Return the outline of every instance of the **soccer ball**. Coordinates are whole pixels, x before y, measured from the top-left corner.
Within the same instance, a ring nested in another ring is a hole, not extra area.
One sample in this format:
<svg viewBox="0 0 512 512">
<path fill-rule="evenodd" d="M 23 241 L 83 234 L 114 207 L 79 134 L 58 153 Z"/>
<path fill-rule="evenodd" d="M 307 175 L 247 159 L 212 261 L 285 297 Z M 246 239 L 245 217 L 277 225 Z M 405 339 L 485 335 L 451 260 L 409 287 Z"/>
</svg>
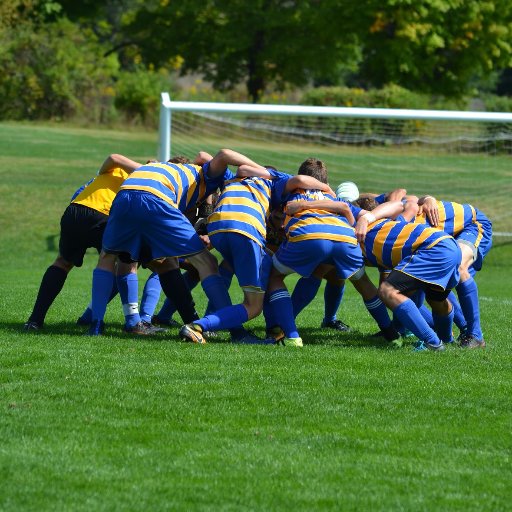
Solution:
<svg viewBox="0 0 512 512">
<path fill-rule="evenodd" d="M 357 185 L 352 182 L 348 181 L 340 184 L 337 188 L 335 192 L 338 199 L 344 200 L 350 202 L 355 201 L 359 196 L 359 191 Z"/>
</svg>

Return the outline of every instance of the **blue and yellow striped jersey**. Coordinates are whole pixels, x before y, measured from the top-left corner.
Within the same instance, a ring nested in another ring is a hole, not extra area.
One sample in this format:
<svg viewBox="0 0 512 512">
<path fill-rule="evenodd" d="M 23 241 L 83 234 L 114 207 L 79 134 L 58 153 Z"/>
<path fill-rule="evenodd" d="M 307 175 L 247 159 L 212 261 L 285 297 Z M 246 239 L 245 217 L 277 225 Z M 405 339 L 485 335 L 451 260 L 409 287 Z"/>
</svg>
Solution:
<svg viewBox="0 0 512 512">
<path fill-rule="evenodd" d="M 350 226 L 345 218 L 324 210 L 308 209 L 299 212 L 292 216 L 287 216 L 284 223 L 288 242 L 295 242 L 303 240 L 318 239 L 323 239 L 347 242 L 357 246 L 354 227 Z M 304 190 L 291 196 L 288 202 L 299 201 L 312 201 L 330 199 L 336 201 L 333 197 L 320 191 L 314 190 Z M 354 212 L 356 216 L 358 212 Z"/>
<path fill-rule="evenodd" d="M 419 249 L 429 248 L 432 247 L 442 240 L 451 236 L 435 228 L 430 227 L 424 224 L 418 224 L 394 221 L 388 219 L 384 219 L 375 222 L 370 225 L 365 239 L 361 244 L 362 251 L 369 265 L 379 267 L 383 269 L 392 269 L 397 265 L 405 258 L 409 256 Z"/>
<path fill-rule="evenodd" d="M 227 169 L 224 174 L 216 178 L 208 178 L 209 162 L 202 166 L 189 164 L 164 163 L 149 163 L 136 169 L 122 185 L 120 190 L 136 190 L 150 192 L 183 212 L 186 211 L 222 185 L 225 179 L 230 179 L 234 177 L 233 173 Z"/>
<path fill-rule="evenodd" d="M 82 188 L 77 190 L 73 196 L 71 202 L 76 204 L 80 204 L 96 210 L 104 214 L 109 215 L 112 203 L 117 193 L 129 174 L 121 168 L 114 168 L 111 172 L 99 175 L 89 182 Z"/>
<path fill-rule="evenodd" d="M 436 201 L 439 209 L 439 223 L 436 228 L 441 230 L 450 235 L 456 237 L 460 234 L 467 228 L 471 226 L 478 230 L 478 234 L 475 240 L 475 246 L 478 246 L 484 234 L 484 231 L 490 223 L 486 216 L 470 204 L 460 204 L 455 202 L 443 201 Z M 425 214 L 419 214 L 412 221 L 413 223 L 430 225 Z"/>
<path fill-rule="evenodd" d="M 266 230 L 266 221 L 270 214 L 271 209 L 279 203 L 284 193 L 284 187 L 291 175 L 275 171 L 271 173 L 277 178 L 271 179 L 257 177 L 245 178 L 238 178 L 225 182 L 225 187 L 213 212 L 208 218 L 208 233 L 211 235 L 222 232 L 235 232 L 251 238 L 261 246 L 265 246 Z"/>
</svg>

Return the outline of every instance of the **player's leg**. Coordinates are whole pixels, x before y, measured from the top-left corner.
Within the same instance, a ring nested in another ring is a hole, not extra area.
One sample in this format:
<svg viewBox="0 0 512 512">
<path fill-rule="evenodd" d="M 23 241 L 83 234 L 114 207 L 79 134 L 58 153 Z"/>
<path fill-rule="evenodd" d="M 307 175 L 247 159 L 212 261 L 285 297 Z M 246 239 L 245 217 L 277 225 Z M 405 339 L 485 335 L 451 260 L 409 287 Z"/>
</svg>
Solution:
<svg viewBox="0 0 512 512">
<path fill-rule="evenodd" d="M 188 339 L 190 329 L 203 332 L 214 332 L 220 330 L 229 330 L 233 341 L 241 343 L 261 343 L 265 341 L 240 328 L 244 323 L 260 314 L 263 306 L 264 291 L 267 283 L 271 265 L 271 260 L 260 245 L 251 239 L 238 233 L 220 233 L 212 236 L 211 241 L 214 247 L 218 250 L 233 269 L 239 283 L 244 293 L 244 300 L 242 304 L 229 305 L 214 311 L 190 325 L 183 328 L 181 334 Z M 193 337 L 198 336 L 192 332 Z"/>
<path fill-rule="evenodd" d="M 480 313 L 478 293 L 478 288 L 476 282 L 472 276 L 469 269 L 475 260 L 477 251 L 475 247 L 464 240 L 458 242 L 462 253 L 462 260 L 459 268 L 460 278 L 459 284 L 455 287 L 462 311 L 467 323 L 466 332 L 461 337 L 460 343 L 462 348 L 481 348 L 485 347 L 480 321 Z"/>
<path fill-rule="evenodd" d="M 335 268 L 331 268 L 325 276 L 326 282 L 324 290 L 324 317 L 321 326 L 324 328 L 328 328 L 343 332 L 347 332 L 350 331 L 350 327 L 337 318 L 337 312 L 342 302 L 345 290 L 345 280 L 338 277 Z"/>
<path fill-rule="evenodd" d="M 385 303 L 380 298 L 378 290 L 367 274 L 364 267 L 361 268 L 349 278 L 352 284 L 363 300 L 364 305 L 369 313 L 378 325 L 380 335 L 388 341 L 393 341 L 399 339 L 399 334 L 393 325 Z"/>
<path fill-rule="evenodd" d="M 36 300 L 32 312 L 24 326 L 24 330 L 38 330 L 43 326 L 46 315 L 50 307 L 62 289 L 67 278 L 68 274 L 74 265 L 59 255 L 53 263 L 46 270 L 41 281 Z"/>
<path fill-rule="evenodd" d="M 434 330 L 430 327 L 421 314 L 414 302 L 403 293 L 417 288 L 421 285 L 414 278 L 399 271 L 392 271 L 386 281 L 382 282 L 379 287 L 379 296 L 385 305 L 390 308 L 402 324 L 408 329 L 422 342 L 421 346 L 433 350 L 444 350 L 444 346 Z"/>
</svg>

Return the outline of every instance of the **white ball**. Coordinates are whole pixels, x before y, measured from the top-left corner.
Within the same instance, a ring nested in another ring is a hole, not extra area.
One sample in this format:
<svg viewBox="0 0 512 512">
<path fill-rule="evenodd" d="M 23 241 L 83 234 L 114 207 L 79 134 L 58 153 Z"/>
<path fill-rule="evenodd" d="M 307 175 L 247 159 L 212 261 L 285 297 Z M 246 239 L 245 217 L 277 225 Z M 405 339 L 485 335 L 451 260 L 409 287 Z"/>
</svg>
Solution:
<svg viewBox="0 0 512 512">
<path fill-rule="evenodd" d="M 357 185 L 352 182 L 348 181 L 342 183 L 337 187 L 336 192 L 337 199 L 341 199 L 346 201 L 351 202 L 355 200 L 359 197 L 359 191 Z"/>
</svg>

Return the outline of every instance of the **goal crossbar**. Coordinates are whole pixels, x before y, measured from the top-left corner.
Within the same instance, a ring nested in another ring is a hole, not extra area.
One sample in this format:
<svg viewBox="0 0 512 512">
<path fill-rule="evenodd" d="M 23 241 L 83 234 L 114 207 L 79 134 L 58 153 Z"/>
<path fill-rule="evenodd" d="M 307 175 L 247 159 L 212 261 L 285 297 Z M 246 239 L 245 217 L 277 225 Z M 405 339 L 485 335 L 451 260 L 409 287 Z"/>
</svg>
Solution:
<svg viewBox="0 0 512 512">
<path fill-rule="evenodd" d="M 172 111 L 201 112 L 213 112 L 282 115 L 289 115 L 362 118 L 373 119 L 432 120 L 453 121 L 482 122 L 512 123 L 512 113 L 463 111 L 399 109 L 376 108 L 340 107 L 327 107 L 295 105 L 256 104 L 234 103 L 201 102 L 171 101 L 168 92 L 161 92 L 161 99 L 158 157 L 161 162 L 169 159 L 171 152 L 171 133 Z"/>
</svg>

